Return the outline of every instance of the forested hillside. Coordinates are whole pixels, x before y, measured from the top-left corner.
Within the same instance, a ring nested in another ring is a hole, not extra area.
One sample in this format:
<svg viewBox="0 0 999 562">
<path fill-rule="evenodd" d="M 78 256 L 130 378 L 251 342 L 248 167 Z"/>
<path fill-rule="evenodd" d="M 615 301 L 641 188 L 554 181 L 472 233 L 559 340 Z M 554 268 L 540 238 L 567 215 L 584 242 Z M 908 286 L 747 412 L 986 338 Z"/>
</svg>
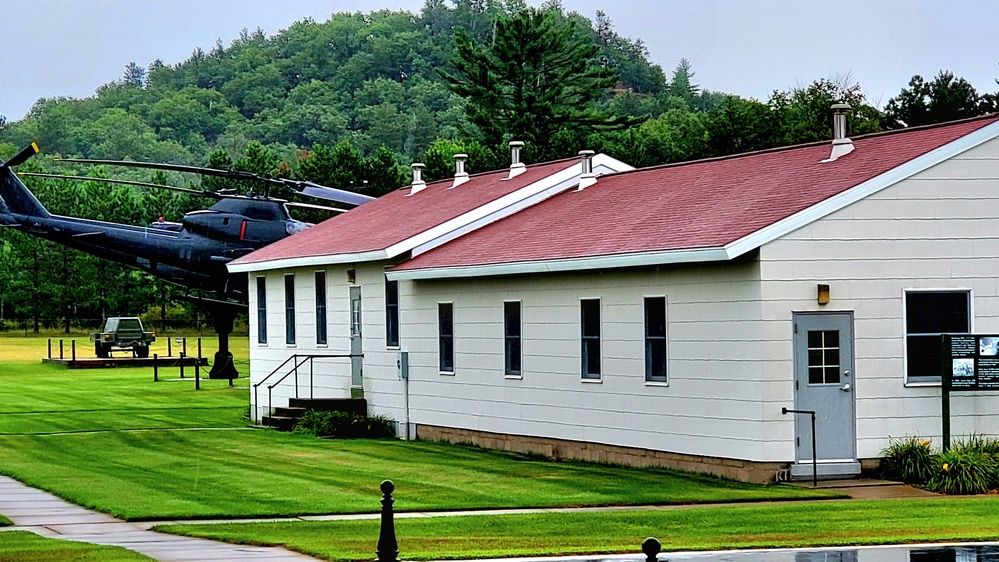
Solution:
<svg viewBox="0 0 999 562">
<path fill-rule="evenodd" d="M 525 139 L 527 162 L 569 156 L 584 148 L 603 151 L 638 167 L 830 138 L 829 106 L 835 101 L 849 102 L 851 135 L 970 116 L 994 110 L 996 98 L 943 71 L 930 81 L 917 77 L 880 112 L 849 77 L 820 78 L 802 87 L 775 91 L 767 101 L 700 89 L 693 64 L 675 53 L 676 67 L 666 72 L 651 61 L 642 41 L 619 36 L 608 13 L 568 14 L 556 0 L 530 10 L 519 0 L 427 0 L 421 12 L 338 13 L 323 23 L 305 19 L 272 36 L 245 30 L 230 44 L 195 50 L 185 62 L 167 65 L 160 61 L 127 65 L 121 78 L 100 87 L 92 98 L 41 98 L 23 120 L 7 123 L 0 118 L 0 159 L 35 140 L 44 152 L 19 169 L 119 177 L 157 183 L 187 184 L 198 179 L 148 171 L 74 167 L 54 162 L 54 157 L 139 160 L 234 168 L 266 175 L 291 177 L 379 195 L 405 183 L 411 161 L 426 161 L 429 180 L 447 175 L 455 152 L 469 152 L 471 173 L 505 165 L 505 141 Z M 31 327 L 154 310 L 157 315 L 191 319 L 191 310 L 171 303 L 179 290 L 140 273 L 7 230 L 0 230 L 0 327 L 12 320 Z M 28 183 L 53 212 L 137 224 L 163 217 L 171 221 L 206 202 L 159 190 L 32 178 Z"/>
</svg>

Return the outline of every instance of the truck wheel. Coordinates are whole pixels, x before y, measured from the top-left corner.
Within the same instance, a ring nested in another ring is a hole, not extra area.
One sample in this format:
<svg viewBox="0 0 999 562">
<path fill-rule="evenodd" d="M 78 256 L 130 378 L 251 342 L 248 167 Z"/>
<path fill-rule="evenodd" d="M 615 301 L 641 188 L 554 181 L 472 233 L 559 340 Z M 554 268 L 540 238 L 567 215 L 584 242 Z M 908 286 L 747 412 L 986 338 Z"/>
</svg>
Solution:
<svg viewBox="0 0 999 562">
<path fill-rule="evenodd" d="M 135 354 L 137 358 L 148 358 L 149 354 L 149 346 L 143 346 L 135 348 Z"/>
<path fill-rule="evenodd" d="M 95 355 L 99 358 L 107 358 L 108 354 L 107 350 L 104 345 L 100 342 L 95 342 Z"/>
</svg>

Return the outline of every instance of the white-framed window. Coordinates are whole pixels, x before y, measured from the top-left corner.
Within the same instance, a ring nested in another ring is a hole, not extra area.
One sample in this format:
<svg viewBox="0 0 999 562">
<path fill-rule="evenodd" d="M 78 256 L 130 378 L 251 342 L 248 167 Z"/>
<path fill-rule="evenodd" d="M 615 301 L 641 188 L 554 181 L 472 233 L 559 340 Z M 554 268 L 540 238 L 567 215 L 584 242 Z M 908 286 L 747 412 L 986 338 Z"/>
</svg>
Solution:
<svg viewBox="0 0 999 562">
<path fill-rule="evenodd" d="M 645 380 L 649 382 L 668 383 L 667 370 L 667 357 L 666 296 L 659 297 L 645 297 L 644 302 L 645 350 Z"/>
<path fill-rule="evenodd" d="M 905 332 L 905 384 L 939 384 L 942 359 L 941 336 L 945 334 L 962 334 L 971 333 L 973 329 L 972 296 L 970 289 L 908 289 L 903 291 L 903 313 Z"/>
<path fill-rule="evenodd" d="M 601 380 L 601 304 L 600 299 L 583 299 L 580 301 L 581 319 L 580 323 L 581 331 L 581 379 L 586 380 Z"/>
<path fill-rule="evenodd" d="M 398 281 L 390 280 L 385 280 L 385 304 L 386 326 L 386 347 L 399 347 L 400 343 L 399 329 L 400 325 L 399 312 L 399 302 Z"/>
<path fill-rule="evenodd" d="M 266 277 L 260 276 L 256 278 L 256 288 L 257 292 L 256 296 L 257 302 L 257 326 L 258 344 L 267 344 L 267 304 Z"/>
<path fill-rule="evenodd" d="M 522 374 L 522 343 L 521 338 L 522 328 L 521 309 L 521 301 L 505 301 L 504 306 L 504 352 L 505 362 L 504 371 L 506 376 L 510 378 L 520 378 Z"/>
<path fill-rule="evenodd" d="M 296 343 L 296 335 L 295 296 L 295 274 L 286 274 L 284 278 L 285 292 L 285 309 L 286 343 L 290 345 Z"/>
<path fill-rule="evenodd" d="M 327 298 L 326 275 L 325 271 L 315 271 L 315 297 L 316 319 L 316 341 L 317 345 L 324 345 L 328 343 L 327 324 Z"/>
<path fill-rule="evenodd" d="M 438 317 L 439 331 L 438 335 L 439 345 L 439 369 L 441 373 L 454 373 L 454 328 L 453 303 L 438 303 Z"/>
</svg>

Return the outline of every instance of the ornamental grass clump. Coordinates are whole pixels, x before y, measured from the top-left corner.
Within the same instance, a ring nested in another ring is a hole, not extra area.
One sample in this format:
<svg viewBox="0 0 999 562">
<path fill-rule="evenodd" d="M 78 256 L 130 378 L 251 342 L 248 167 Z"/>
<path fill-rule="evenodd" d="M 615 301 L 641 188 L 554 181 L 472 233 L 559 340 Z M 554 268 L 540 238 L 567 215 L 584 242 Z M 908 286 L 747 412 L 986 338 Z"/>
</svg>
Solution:
<svg viewBox="0 0 999 562">
<path fill-rule="evenodd" d="M 926 485 L 936 471 L 938 465 L 937 456 L 932 450 L 930 441 L 916 437 L 910 437 L 902 440 L 890 439 L 889 446 L 882 451 L 881 472 L 882 478 L 917 485 Z"/>
<path fill-rule="evenodd" d="M 993 455 L 971 448 L 958 446 L 940 454 L 938 458 L 939 465 L 936 472 L 926 484 L 926 488 L 932 491 L 951 495 L 956 494 L 965 495 L 985 493 L 995 488 L 999 482 L 999 464 Z"/>
</svg>

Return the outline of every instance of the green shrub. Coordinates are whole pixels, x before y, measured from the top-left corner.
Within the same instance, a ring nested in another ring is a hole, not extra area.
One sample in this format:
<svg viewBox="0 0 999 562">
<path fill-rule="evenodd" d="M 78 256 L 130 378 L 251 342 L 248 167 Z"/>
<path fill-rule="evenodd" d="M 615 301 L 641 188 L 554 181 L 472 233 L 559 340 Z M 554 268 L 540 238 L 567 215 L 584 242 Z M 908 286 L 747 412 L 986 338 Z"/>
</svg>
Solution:
<svg viewBox="0 0 999 562">
<path fill-rule="evenodd" d="M 904 482 L 910 484 L 925 485 L 935 473 L 938 465 L 937 456 L 932 451 L 930 441 L 921 439 L 917 437 L 910 437 L 903 440 L 890 439 L 889 446 L 882 451 L 881 472 L 882 478 Z"/>
<path fill-rule="evenodd" d="M 294 429 L 295 433 L 311 434 L 320 437 L 349 438 L 395 438 L 395 421 L 386 416 L 355 416 L 345 412 L 333 411 L 307 410 L 297 423 Z"/>
<path fill-rule="evenodd" d="M 962 447 L 956 447 L 939 455 L 938 460 L 937 470 L 926 486 L 928 490 L 950 494 L 959 494 L 964 495 L 985 493 L 994 488 L 999 478 L 999 464 L 994 456 L 972 448 Z"/>
<path fill-rule="evenodd" d="M 957 440 L 955 448 L 960 449 L 974 450 L 982 453 L 994 456 L 999 455 L 999 439 L 991 438 L 978 434 L 972 434 L 966 438 Z"/>
</svg>

